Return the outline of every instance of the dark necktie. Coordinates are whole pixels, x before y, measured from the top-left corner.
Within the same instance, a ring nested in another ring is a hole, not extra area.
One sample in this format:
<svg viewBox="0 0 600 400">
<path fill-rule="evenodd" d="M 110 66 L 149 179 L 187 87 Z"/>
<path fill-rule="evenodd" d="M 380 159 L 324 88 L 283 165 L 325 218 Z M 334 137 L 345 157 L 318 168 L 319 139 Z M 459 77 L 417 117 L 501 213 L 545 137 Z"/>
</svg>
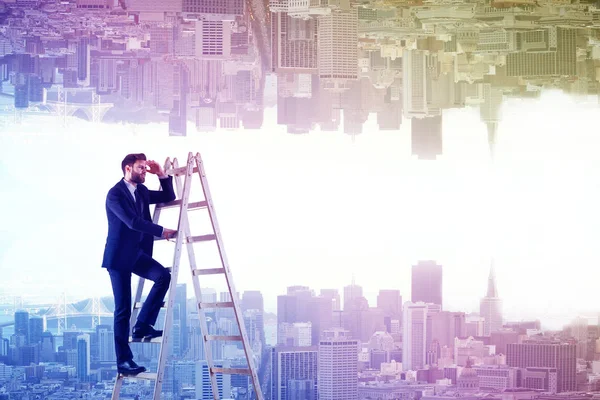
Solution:
<svg viewBox="0 0 600 400">
<path fill-rule="evenodd" d="M 142 215 L 143 213 L 143 208 L 141 196 L 137 188 L 136 188 L 134 192 L 135 198 L 136 209 L 139 214 Z"/>
</svg>

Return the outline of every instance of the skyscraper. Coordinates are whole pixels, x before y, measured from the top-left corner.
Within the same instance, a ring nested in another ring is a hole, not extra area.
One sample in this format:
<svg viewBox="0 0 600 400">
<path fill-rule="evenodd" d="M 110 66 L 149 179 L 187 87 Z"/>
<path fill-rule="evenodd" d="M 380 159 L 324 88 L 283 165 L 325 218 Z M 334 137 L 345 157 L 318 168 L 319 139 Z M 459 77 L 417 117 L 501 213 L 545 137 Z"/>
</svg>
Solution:
<svg viewBox="0 0 600 400">
<path fill-rule="evenodd" d="M 427 326 L 432 330 L 428 334 L 432 341 L 437 341 L 440 347 L 446 346 L 450 348 L 454 346 L 454 339 L 457 337 L 466 337 L 466 316 L 464 312 L 456 312 L 442 311 L 428 315 L 428 320 L 430 320 L 430 325 Z"/>
<path fill-rule="evenodd" d="M 226 21 L 196 21 L 196 46 L 195 44 L 196 57 L 203 59 L 213 59 L 224 60 L 231 56 L 231 40 L 232 32 L 231 23 Z"/>
<path fill-rule="evenodd" d="M 42 334 L 45 330 L 45 318 L 37 316 L 33 316 L 33 317 L 29 319 L 29 344 L 35 344 L 40 343 L 42 338 Z"/>
<path fill-rule="evenodd" d="M 308 321 L 306 313 L 308 299 L 310 299 L 310 291 L 306 288 L 297 286 L 288 287 L 287 295 L 281 295 L 277 297 L 277 343 L 287 343 L 287 333 L 292 325 L 296 322 L 306 322 Z"/>
<path fill-rule="evenodd" d="M 111 361 L 116 361 L 116 357 L 114 339 L 114 332 L 112 326 L 108 325 L 98 325 L 96 328 L 97 339 L 98 343 L 98 361 L 102 362 Z"/>
<path fill-rule="evenodd" d="M 78 338 L 82 333 L 82 332 L 75 330 L 71 331 L 64 331 L 63 334 L 63 346 L 64 350 L 76 350 L 77 348 L 77 342 Z"/>
<path fill-rule="evenodd" d="M 415 303 L 407 302 L 404 304 L 403 327 L 403 368 L 406 370 L 415 370 L 424 367 L 426 363 L 427 343 L 427 305 L 422 302 Z"/>
<path fill-rule="evenodd" d="M 577 358 L 585 359 L 587 355 L 588 335 L 589 332 L 588 327 L 588 322 L 587 318 L 581 317 L 577 317 L 571 322 L 570 327 L 571 331 L 571 335 L 577 342 Z"/>
<path fill-rule="evenodd" d="M 319 77 L 326 81 L 325 88 L 334 91 L 343 91 L 348 87 L 349 81 L 353 81 L 358 79 L 358 52 L 357 48 L 358 36 L 358 16 L 356 8 L 352 8 L 349 10 L 337 9 L 333 9 L 330 14 L 318 17 L 318 65 Z"/>
<path fill-rule="evenodd" d="M 173 67 L 174 76 L 173 81 L 175 85 L 173 89 L 173 107 L 170 112 L 169 119 L 169 136 L 187 136 L 187 95 L 189 91 L 189 72 L 184 64 L 179 64 Z M 183 308 L 185 312 L 185 306 Z"/>
<path fill-rule="evenodd" d="M 293 323 L 283 323 L 279 325 L 277 334 L 278 340 L 278 344 L 283 346 L 304 347 L 311 346 L 312 342 L 312 327 L 310 322 L 297 322 Z"/>
<path fill-rule="evenodd" d="M 349 331 L 341 329 L 326 330 L 319 342 L 318 353 L 318 370 L 319 400 L 356 400 L 358 397 L 358 361 L 359 341 L 350 338 Z"/>
<path fill-rule="evenodd" d="M 76 52 L 77 56 L 77 76 L 78 80 L 83 81 L 87 80 L 89 78 L 90 70 L 90 39 L 87 37 L 83 37 L 78 40 Z"/>
<path fill-rule="evenodd" d="M 260 337 L 260 341 L 263 347 L 266 345 L 265 337 L 264 322 L 264 302 L 262 294 L 260 291 L 244 291 L 242 296 L 241 305 L 242 311 L 256 310 L 255 315 L 256 322 Z"/>
<path fill-rule="evenodd" d="M 183 0 L 182 4 L 184 13 L 218 14 L 222 20 L 234 20 L 236 16 L 242 16 L 244 12 L 244 0 L 218 0 L 210 1 L 188 0 Z"/>
<path fill-rule="evenodd" d="M 196 399 L 205 400 L 210 400 L 214 398 L 213 395 L 209 369 L 206 360 L 197 361 L 195 371 L 196 375 L 195 379 L 196 393 Z M 227 398 L 231 396 L 231 381 L 232 375 L 217 373 L 216 377 L 219 395 L 219 398 Z M 214 366 L 218 368 L 230 368 L 232 363 L 228 360 L 214 360 Z"/>
<path fill-rule="evenodd" d="M 399 290 L 380 290 L 377 299 L 377 307 L 383 311 L 385 317 L 400 318 L 402 313 L 402 297 Z"/>
<path fill-rule="evenodd" d="M 188 346 L 188 338 L 187 315 L 187 284 L 178 284 L 176 288 L 176 295 L 175 302 L 178 306 L 179 310 L 179 319 L 180 335 L 179 341 L 180 355 L 184 355 L 187 350 Z"/>
<path fill-rule="evenodd" d="M 496 137 L 499 119 L 500 119 L 499 114 L 503 99 L 503 92 L 498 88 L 494 87 L 488 83 L 482 84 L 483 90 L 483 102 L 480 106 L 480 119 L 486 124 L 488 133 L 488 142 L 492 156 L 494 155 L 495 146 L 497 138 Z"/>
<path fill-rule="evenodd" d="M 295 397 L 290 397 L 293 383 L 299 381 L 308 382 L 311 387 L 308 398 L 316 398 L 317 392 L 317 371 L 318 357 L 317 346 L 309 347 L 288 347 L 276 346 L 272 351 L 272 400 L 285 400 Z"/>
<path fill-rule="evenodd" d="M 419 261 L 417 265 L 413 265 L 412 270 L 412 286 L 411 299 L 412 303 L 420 302 L 437 304 L 441 306 L 443 305 L 442 298 L 442 266 L 435 263 L 435 261 Z"/>
<path fill-rule="evenodd" d="M 296 314 L 297 316 L 297 298 L 294 296 L 285 295 L 281 295 L 277 297 L 277 321 L 278 327 L 284 323 L 293 323 L 297 321 Z"/>
<path fill-rule="evenodd" d="M 29 86 L 28 88 L 29 80 L 27 79 L 27 75 L 19 73 L 17 76 L 17 83 L 14 90 L 15 95 L 14 100 L 14 104 L 15 108 L 29 108 Z"/>
<path fill-rule="evenodd" d="M 55 362 L 55 343 L 54 338 L 51 332 L 46 331 L 42 333 L 40 348 L 40 362 Z M 0 355 L 2 355 L 2 352 L 0 348 Z M 2 341 L 0 339 L 0 346 Z"/>
<path fill-rule="evenodd" d="M 163 13 L 168 12 L 173 13 L 177 13 L 182 11 L 182 0 L 171 0 L 166 2 L 163 0 L 127 0 L 127 11 L 130 12 L 141 13 L 139 12 L 159 13 Z"/>
<path fill-rule="evenodd" d="M 153 56 L 158 56 L 164 54 L 173 54 L 174 50 L 174 45 L 175 41 L 174 38 L 176 35 L 176 28 L 171 24 L 159 24 L 151 26 L 150 31 L 150 51 Z"/>
<path fill-rule="evenodd" d="M 18 335 L 23 335 L 27 344 L 29 337 L 29 312 L 22 310 L 15 312 L 14 317 L 15 326 L 14 333 Z"/>
<path fill-rule="evenodd" d="M 355 299 L 343 313 L 342 326 L 351 332 L 352 337 L 364 342 L 368 340 L 374 331 L 384 329 L 384 319 L 383 312 L 377 308 L 370 308 L 367 299 L 364 297 L 360 297 Z"/>
<path fill-rule="evenodd" d="M 576 75 L 577 71 L 577 27 L 560 27 L 554 26 L 543 29 L 517 33 L 518 52 L 507 53 L 506 63 L 508 76 L 524 76 Z"/>
<path fill-rule="evenodd" d="M 403 94 L 403 109 L 405 117 L 409 118 L 426 116 L 428 112 L 427 101 L 427 56 L 430 52 L 426 50 L 404 49 L 402 57 L 403 63 L 403 83 L 404 87 Z"/>
<path fill-rule="evenodd" d="M 114 92 L 117 88 L 118 84 L 117 69 L 117 60 L 108 58 L 100 58 L 98 62 L 99 62 L 98 77 L 98 81 L 97 92 L 100 94 L 108 94 Z"/>
<path fill-rule="evenodd" d="M 247 333 L 247 337 L 250 344 L 255 352 L 260 354 L 263 344 L 261 334 L 261 327 L 264 323 L 262 314 L 259 310 L 253 309 L 243 311 L 243 316 L 245 328 Z"/>
<path fill-rule="evenodd" d="M 311 323 L 311 327 L 312 331 L 311 336 L 311 345 L 317 345 L 322 332 L 327 329 L 334 327 L 333 318 L 333 303 L 329 297 L 321 296 L 311 297 L 309 301 L 308 313 L 308 319 Z"/>
<path fill-rule="evenodd" d="M 42 80 L 40 76 L 34 75 L 29 75 L 28 80 L 28 94 L 30 102 L 42 102 L 44 99 L 44 89 L 42 85 Z"/>
<path fill-rule="evenodd" d="M 340 297 L 338 290 L 339 289 L 321 289 L 319 294 L 323 297 L 326 297 L 331 299 L 332 302 L 333 312 L 341 310 L 341 306 Z"/>
<path fill-rule="evenodd" d="M 356 285 L 353 280 L 352 284 L 344 287 L 344 296 L 343 300 L 344 304 L 344 312 L 350 309 L 352 303 L 357 299 L 363 297 L 363 291 L 362 286 Z"/>
<path fill-rule="evenodd" d="M 485 297 L 481 299 L 480 306 L 480 314 L 484 319 L 484 336 L 489 336 L 492 332 L 500 330 L 503 324 L 502 309 L 502 301 L 498 296 L 497 288 L 495 278 L 493 263 L 490 268 L 487 293 Z"/>
<path fill-rule="evenodd" d="M 420 159 L 427 160 L 434 160 L 443 153 L 442 120 L 442 115 L 438 115 L 434 116 L 429 116 L 422 118 L 411 118 L 411 153 Z"/>
<path fill-rule="evenodd" d="M 287 288 L 287 295 L 292 296 L 296 298 L 296 315 L 295 313 L 296 320 L 293 322 L 306 322 L 310 320 L 309 311 L 309 303 L 312 297 L 314 297 L 314 291 L 308 287 L 304 286 L 291 286 Z"/>
<path fill-rule="evenodd" d="M 287 97 L 278 96 L 277 124 L 287 125 L 287 129 L 288 133 L 308 133 L 314 124 L 315 118 L 315 110 L 314 103 L 311 98 L 301 98 L 290 96 Z M 278 81 L 278 89 L 280 89 L 284 82 L 285 77 L 295 76 L 293 74 L 280 74 Z"/>
<path fill-rule="evenodd" d="M 151 96 L 153 105 L 161 111 L 169 112 L 173 107 L 174 90 L 175 84 L 174 80 L 175 76 L 173 64 L 162 59 L 152 59 L 152 68 L 148 68 L 151 72 L 151 78 L 149 83 L 152 90 Z"/>
<path fill-rule="evenodd" d="M 285 12 L 271 12 L 272 46 L 272 59 L 271 63 L 273 72 L 281 72 L 288 71 L 297 73 L 301 72 L 308 73 L 317 73 L 317 23 L 316 19 L 310 19 L 292 18 Z"/>
<path fill-rule="evenodd" d="M 578 29 L 574 27 L 553 27 L 556 33 L 557 55 L 557 73 L 561 75 L 577 75 L 577 35 Z"/>
<path fill-rule="evenodd" d="M 576 345 L 557 342 L 545 341 L 527 341 L 526 343 L 518 344 L 508 344 L 506 361 L 508 366 L 522 368 L 536 367 L 543 368 L 556 368 L 557 374 L 557 392 L 575 391 L 577 386 L 576 377 Z"/>
<path fill-rule="evenodd" d="M 77 337 L 77 365 L 76 363 L 77 378 L 81 381 L 87 381 L 89 376 L 90 368 L 90 334 L 83 334 Z"/>
<path fill-rule="evenodd" d="M 249 290 L 243 293 L 241 301 L 241 307 L 243 311 L 254 309 L 264 312 L 264 301 L 261 291 Z"/>
</svg>

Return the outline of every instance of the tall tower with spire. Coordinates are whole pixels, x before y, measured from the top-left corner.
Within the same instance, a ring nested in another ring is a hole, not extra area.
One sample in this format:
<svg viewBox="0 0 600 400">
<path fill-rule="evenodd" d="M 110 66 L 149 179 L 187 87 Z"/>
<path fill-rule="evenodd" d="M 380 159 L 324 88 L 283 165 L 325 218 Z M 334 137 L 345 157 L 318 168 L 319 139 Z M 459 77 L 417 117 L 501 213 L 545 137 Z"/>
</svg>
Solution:
<svg viewBox="0 0 600 400">
<path fill-rule="evenodd" d="M 498 125 L 500 117 L 500 110 L 503 99 L 503 94 L 500 89 L 494 87 L 489 83 L 485 83 L 483 86 L 483 102 L 480 107 L 480 117 L 487 127 L 488 141 L 491 157 L 494 159 Z"/>
<path fill-rule="evenodd" d="M 493 260 L 490 267 L 490 272 L 488 280 L 488 284 L 487 293 L 485 297 L 480 300 L 480 316 L 485 318 L 484 325 L 484 336 L 489 336 L 493 332 L 501 329 L 503 325 L 502 306 L 502 301 L 498 296 L 498 292 L 495 279 L 494 267 Z"/>
</svg>

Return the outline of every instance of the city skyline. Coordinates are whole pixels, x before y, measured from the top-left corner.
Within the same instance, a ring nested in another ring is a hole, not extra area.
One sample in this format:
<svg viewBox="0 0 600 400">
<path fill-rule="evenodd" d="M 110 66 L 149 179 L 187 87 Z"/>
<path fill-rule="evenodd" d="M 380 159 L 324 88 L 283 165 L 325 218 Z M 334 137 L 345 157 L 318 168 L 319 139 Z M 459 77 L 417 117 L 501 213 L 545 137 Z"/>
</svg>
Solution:
<svg viewBox="0 0 600 400">
<path fill-rule="evenodd" d="M 14 1 L 0 9 L 0 17 L 5 25 L 21 29 L 5 29 L 0 36 L 1 120 L 7 125 L 20 124 L 31 116 L 48 115 L 68 124 L 72 116 L 95 123 L 164 123 L 170 136 L 183 136 L 228 129 L 256 130 L 275 121 L 283 132 L 294 134 L 316 131 L 340 131 L 353 136 L 367 131 L 367 121 L 376 115 L 378 129 L 393 131 L 410 122 L 412 154 L 423 160 L 432 160 L 444 153 L 441 129 L 444 111 L 459 108 L 478 109 L 492 150 L 496 142 L 500 110 L 509 98 L 537 98 L 552 88 L 577 97 L 598 96 L 597 64 L 600 58 L 596 41 L 598 8 L 585 2 L 568 3 L 551 1 L 508 3 L 492 1 L 432 4 L 408 1 L 351 2 L 344 0 L 321 3 L 305 1 L 293 3 L 288 0 L 218 2 L 211 6 L 181 1 L 164 4 L 134 0 L 112 1 L 80 0 L 68 2 Z M 265 111 L 276 106 L 276 119 Z M 59 24 L 57 14 L 65 17 Z"/>
<path fill-rule="evenodd" d="M 444 393 L 463 392 L 491 395 L 514 389 L 531 399 L 546 398 L 533 396 L 552 396 L 556 393 L 598 391 L 599 352 L 598 325 L 576 318 L 560 332 L 541 332 L 538 321 L 508 322 L 504 326 L 485 335 L 480 319 L 465 317 L 465 313 L 442 311 L 439 304 L 405 302 L 402 324 L 397 307 L 359 311 L 361 302 L 350 301 L 339 321 L 330 314 L 322 320 L 321 312 L 310 305 L 320 297 L 300 285 L 287 288 L 287 296 L 296 300 L 289 310 L 290 321 L 309 321 L 292 323 L 290 332 L 279 329 L 276 345 L 264 344 L 265 329 L 262 294 L 257 291 L 245 292 L 242 297 L 242 308 L 251 343 L 257 354 L 262 386 L 267 398 L 282 399 L 288 394 L 301 392 L 306 399 L 329 396 L 336 398 L 334 393 L 345 392 L 344 398 L 356 397 L 356 393 L 397 391 L 420 392 L 433 383 Z M 63 380 L 70 376 L 76 377 L 85 392 L 88 382 L 100 382 L 92 389 L 96 397 L 107 391 L 112 373 L 110 365 L 114 356 L 111 339 L 113 332 L 110 324 L 72 326 L 56 336 L 46 328 L 44 319 L 17 310 L 14 314 L 15 333 L 0 332 L 0 371 L 5 382 L 24 370 L 26 388 L 37 382 L 44 386 L 49 378 Z M 173 341 L 173 357 L 166 368 L 164 392 L 181 394 L 190 391 L 203 399 L 207 376 L 201 350 L 198 346 L 199 331 L 193 327 L 186 332 L 192 337 L 183 342 Z M 240 365 L 239 352 L 235 346 L 215 346 L 219 366 Z M 223 392 L 244 395 L 248 381 L 223 377 Z M 209 330 L 229 332 L 227 311 L 212 314 Z M 155 348 L 137 344 L 134 349 L 140 356 L 155 359 Z M 361 290 L 343 290 L 355 300 L 360 300 Z M 316 324 L 323 335 L 311 338 L 311 324 Z M 214 301 L 218 293 L 203 292 L 204 301 Z M 393 294 L 385 291 L 387 300 L 382 302 L 392 306 L 395 302 Z M 591 378 L 590 383 L 574 379 L 583 372 Z M 336 314 L 334 303 L 321 306 Z M 51 390 L 58 397 L 64 388 L 55 387 Z M 384 386 L 374 378 L 387 376 Z M 191 310 L 186 319 L 196 319 L 195 312 Z M 9 387 L 14 396 L 25 388 L 16 389 Z M 405 358 L 412 347 L 412 362 Z M 583 370 L 583 361 L 589 361 L 591 366 Z M 181 308 L 181 297 L 175 302 Z M 184 321 L 177 317 L 177 326 Z"/>
</svg>

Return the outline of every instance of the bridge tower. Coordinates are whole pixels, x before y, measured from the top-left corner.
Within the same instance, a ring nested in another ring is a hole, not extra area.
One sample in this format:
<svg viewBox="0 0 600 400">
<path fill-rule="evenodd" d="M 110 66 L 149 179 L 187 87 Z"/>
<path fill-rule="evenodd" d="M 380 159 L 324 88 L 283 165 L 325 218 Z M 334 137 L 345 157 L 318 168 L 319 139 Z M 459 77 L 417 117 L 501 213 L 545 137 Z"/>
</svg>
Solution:
<svg viewBox="0 0 600 400">
<path fill-rule="evenodd" d="M 61 86 L 57 84 L 57 97 L 56 112 L 58 116 L 62 123 L 62 126 L 65 127 L 67 126 L 67 100 L 68 92 Z"/>
<path fill-rule="evenodd" d="M 91 323 L 92 329 L 94 329 L 101 324 L 101 317 L 103 316 L 105 317 L 113 315 L 111 311 L 105 306 L 100 297 L 91 297 L 84 308 L 80 313 L 87 315 L 91 315 Z"/>
<path fill-rule="evenodd" d="M 101 97 L 94 88 L 65 88 L 57 85 L 57 101 L 53 104 L 54 108 L 54 112 L 58 117 L 61 122 L 63 127 L 67 127 L 69 123 L 69 119 L 78 109 L 82 109 L 92 123 L 101 123 L 106 113 L 115 105 L 112 103 L 102 103 Z M 90 102 L 82 103 L 69 103 L 68 99 L 79 93 L 89 93 L 91 97 Z"/>
<path fill-rule="evenodd" d="M 14 307 L 13 313 L 19 310 L 23 309 L 23 300 L 22 296 L 14 296 L 13 303 L 13 309 Z"/>
<path fill-rule="evenodd" d="M 57 331 L 58 335 L 61 335 L 63 331 L 67 328 L 67 311 L 66 294 L 64 291 L 55 306 L 57 318 L 58 325 L 57 326 Z"/>
<path fill-rule="evenodd" d="M 101 310 L 101 301 L 99 297 L 93 297 L 91 300 L 91 308 L 92 320 L 91 327 L 95 330 L 97 326 L 101 324 L 101 318 L 100 314 Z"/>
<path fill-rule="evenodd" d="M 15 109 L 15 114 L 14 116 L 15 124 L 20 125 L 22 124 L 23 116 L 23 110 L 21 109 Z"/>
<path fill-rule="evenodd" d="M 92 91 L 92 108 L 91 106 L 92 115 L 91 122 L 96 124 L 97 123 L 101 122 L 104 113 L 102 112 L 101 107 L 101 97 L 96 91 Z"/>
</svg>

